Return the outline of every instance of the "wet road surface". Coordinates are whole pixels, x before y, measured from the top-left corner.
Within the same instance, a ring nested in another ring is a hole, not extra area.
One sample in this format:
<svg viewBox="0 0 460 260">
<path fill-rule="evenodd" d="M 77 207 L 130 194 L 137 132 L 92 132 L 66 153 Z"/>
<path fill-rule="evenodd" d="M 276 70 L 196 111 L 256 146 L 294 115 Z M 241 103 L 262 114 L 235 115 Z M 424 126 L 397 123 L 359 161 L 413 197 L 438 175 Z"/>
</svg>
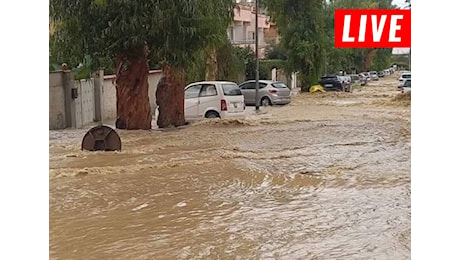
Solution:
<svg viewBox="0 0 460 260">
<path fill-rule="evenodd" d="M 390 76 L 349 93 L 329 93 L 301 94 L 294 96 L 291 105 L 263 108 L 262 115 L 250 115 L 244 119 L 198 121 L 180 130 L 118 131 L 122 141 L 122 152 L 92 152 L 80 151 L 81 140 L 88 129 L 50 131 L 50 259 L 410 259 L 411 230 L 410 123 L 410 102 L 396 100 L 396 76 Z"/>
</svg>

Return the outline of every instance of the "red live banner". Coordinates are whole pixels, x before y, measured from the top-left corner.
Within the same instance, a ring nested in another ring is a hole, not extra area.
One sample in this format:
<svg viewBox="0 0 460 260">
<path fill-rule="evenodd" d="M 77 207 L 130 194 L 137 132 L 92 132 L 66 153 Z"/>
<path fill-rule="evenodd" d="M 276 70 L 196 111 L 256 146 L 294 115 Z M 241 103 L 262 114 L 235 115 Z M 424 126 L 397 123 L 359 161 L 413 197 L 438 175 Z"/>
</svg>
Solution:
<svg viewBox="0 0 460 260">
<path fill-rule="evenodd" d="M 340 10 L 335 10 L 335 48 L 402 48 L 411 47 L 411 10 L 393 9 L 342 9 Z"/>
</svg>

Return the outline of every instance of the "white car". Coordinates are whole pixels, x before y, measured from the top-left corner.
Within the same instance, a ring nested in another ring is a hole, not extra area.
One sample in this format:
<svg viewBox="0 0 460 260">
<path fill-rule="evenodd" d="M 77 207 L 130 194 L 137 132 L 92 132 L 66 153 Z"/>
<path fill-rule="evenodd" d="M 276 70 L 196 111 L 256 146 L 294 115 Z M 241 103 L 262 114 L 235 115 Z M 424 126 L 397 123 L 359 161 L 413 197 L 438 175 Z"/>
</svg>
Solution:
<svg viewBox="0 0 460 260">
<path fill-rule="evenodd" d="M 403 72 L 399 78 L 398 80 L 399 82 L 399 86 L 397 87 L 401 87 L 404 86 L 405 81 L 409 79 L 411 79 L 411 72 Z"/>
<path fill-rule="evenodd" d="M 401 93 L 406 93 L 411 91 L 411 79 L 406 79 L 404 85 L 399 89 L 401 89 Z"/>
<path fill-rule="evenodd" d="M 244 96 L 236 83 L 224 81 L 205 81 L 201 82 L 192 83 L 186 86 L 185 90 L 184 111 L 186 120 L 190 120 L 202 118 L 222 118 L 244 116 L 245 107 Z"/>
</svg>

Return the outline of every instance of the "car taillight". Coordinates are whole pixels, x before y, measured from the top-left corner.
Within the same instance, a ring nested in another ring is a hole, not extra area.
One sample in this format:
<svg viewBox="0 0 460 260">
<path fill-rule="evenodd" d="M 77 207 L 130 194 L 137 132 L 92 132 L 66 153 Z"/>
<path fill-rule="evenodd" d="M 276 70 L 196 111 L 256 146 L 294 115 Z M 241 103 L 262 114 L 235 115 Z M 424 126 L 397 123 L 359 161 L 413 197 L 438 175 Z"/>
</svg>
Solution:
<svg viewBox="0 0 460 260">
<path fill-rule="evenodd" d="M 277 93 L 277 89 L 269 89 L 268 92 L 272 94 L 273 94 Z"/>
<path fill-rule="evenodd" d="M 225 100 L 223 99 L 221 99 L 221 111 L 227 111 L 227 104 Z"/>
</svg>

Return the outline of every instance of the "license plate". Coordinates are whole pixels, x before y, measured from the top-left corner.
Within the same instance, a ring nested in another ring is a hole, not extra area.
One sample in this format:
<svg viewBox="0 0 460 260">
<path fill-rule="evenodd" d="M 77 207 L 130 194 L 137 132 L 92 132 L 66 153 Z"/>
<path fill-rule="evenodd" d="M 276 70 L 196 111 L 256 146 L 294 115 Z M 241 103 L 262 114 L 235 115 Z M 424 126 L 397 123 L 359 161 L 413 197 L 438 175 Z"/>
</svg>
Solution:
<svg viewBox="0 0 460 260">
<path fill-rule="evenodd" d="M 334 85 L 330 84 L 325 84 L 325 87 L 332 87 Z"/>
</svg>

